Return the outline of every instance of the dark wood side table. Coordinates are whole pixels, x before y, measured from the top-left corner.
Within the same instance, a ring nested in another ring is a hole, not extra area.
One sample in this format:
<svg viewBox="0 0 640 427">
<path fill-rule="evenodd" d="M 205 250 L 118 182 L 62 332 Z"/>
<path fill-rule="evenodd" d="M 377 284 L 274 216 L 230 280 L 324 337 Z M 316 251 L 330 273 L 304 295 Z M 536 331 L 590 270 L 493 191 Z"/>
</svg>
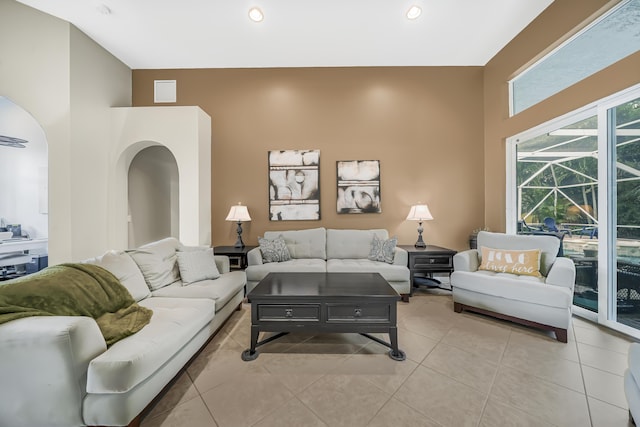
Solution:
<svg viewBox="0 0 640 427">
<path fill-rule="evenodd" d="M 413 295 L 413 288 L 422 285 L 437 287 L 442 283 L 433 277 L 433 273 L 446 273 L 451 274 L 453 271 L 453 257 L 457 252 L 453 250 L 432 245 L 428 245 L 424 248 L 417 248 L 412 245 L 399 245 L 400 248 L 407 250 L 408 254 L 408 267 L 410 270 L 411 295 Z"/>
<path fill-rule="evenodd" d="M 214 255 L 224 255 L 229 257 L 230 263 L 230 268 L 233 270 L 244 270 L 247 266 L 247 253 L 258 246 L 245 246 L 241 248 L 237 248 L 233 246 L 215 246 L 214 249 Z"/>
</svg>

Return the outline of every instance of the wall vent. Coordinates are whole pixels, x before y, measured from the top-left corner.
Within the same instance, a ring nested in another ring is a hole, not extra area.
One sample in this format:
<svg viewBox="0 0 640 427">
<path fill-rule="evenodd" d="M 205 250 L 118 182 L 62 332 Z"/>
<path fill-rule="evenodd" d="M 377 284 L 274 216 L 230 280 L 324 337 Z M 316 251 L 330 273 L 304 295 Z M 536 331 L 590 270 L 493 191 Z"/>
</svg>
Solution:
<svg viewBox="0 0 640 427">
<path fill-rule="evenodd" d="M 176 80 L 154 80 L 154 103 L 174 103 L 177 101 L 176 92 Z"/>
</svg>

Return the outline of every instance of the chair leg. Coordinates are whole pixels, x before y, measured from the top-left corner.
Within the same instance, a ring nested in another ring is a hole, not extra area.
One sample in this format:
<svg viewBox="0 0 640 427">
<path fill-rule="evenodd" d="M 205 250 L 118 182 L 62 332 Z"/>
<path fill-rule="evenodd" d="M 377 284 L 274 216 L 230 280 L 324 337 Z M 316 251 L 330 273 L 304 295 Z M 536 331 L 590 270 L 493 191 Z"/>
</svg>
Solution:
<svg viewBox="0 0 640 427">
<path fill-rule="evenodd" d="M 402 302 L 404 302 L 408 303 L 409 301 L 409 299 L 410 295 L 408 294 L 401 294 L 401 298 Z"/>
<path fill-rule="evenodd" d="M 462 309 L 462 304 L 455 302 L 454 303 L 454 312 L 459 313 L 461 313 L 463 308 Z"/>
</svg>

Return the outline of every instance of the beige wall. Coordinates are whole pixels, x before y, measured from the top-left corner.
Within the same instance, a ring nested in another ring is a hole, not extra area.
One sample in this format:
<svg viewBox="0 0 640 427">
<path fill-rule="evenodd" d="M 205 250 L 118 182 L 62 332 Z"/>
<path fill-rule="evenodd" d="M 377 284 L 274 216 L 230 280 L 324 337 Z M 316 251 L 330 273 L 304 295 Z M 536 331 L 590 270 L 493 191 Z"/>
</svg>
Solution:
<svg viewBox="0 0 640 427">
<path fill-rule="evenodd" d="M 508 81 L 520 70 L 533 60 L 538 58 L 574 33 L 573 28 L 582 27 L 602 13 L 602 8 L 609 8 L 619 1 L 610 2 L 603 0 L 567 0 L 554 2 L 530 25 L 490 61 L 485 68 L 484 105 L 485 125 L 485 215 L 487 225 L 493 230 L 505 230 L 505 196 L 506 184 L 505 147 L 507 138 L 545 122 L 636 84 L 640 83 L 640 51 L 618 62 L 596 74 L 537 104 L 513 117 L 509 118 L 508 89 Z"/>
<path fill-rule="evenodd" d="M 127 67 L 77 29 L 68 23 L 11 0 L 0 0 L 0 94 L 7 97 L 31 114 L 44 130 L 49 150 L 49 263 L 56 263 L 94 256 L 107 249 L 106 199 L 107 175 L 102 173 L 108 165 L 98 160 L 107 158 L 109 138 L 108 131 L 110 122 L 109 107 L 131 105 L 131 72 Z"/>
<path fill-rule="evenodd" d="M 483 224 L 484 205 L 482 152 L 483 142 L 483 72 L 481 67 L 387 68 L 133 70 L 133 106 L 153 105 L 153 79 L 177 79 L 177 105 L 198 105 L 212 117 L 212 235 L 214 244 L 233 244 L 235 240 L 235 224 L 223 221 L 231 205 L 241 202 L 247 205 L 253 220 L 244 226 L 245 244 L 257 244 L 257 238 L 267 230 L 301 229 L 322 226 L 330 228 L 384 228 L 399 236 L 400 244 L 413 244 L 417 237 L 417 223 L 404 221 L 410 206 L 420 201 L 428 203 L 435 219 L 425 223 L 425 240 L 429 243 L 456 249 L 466 249 L 469 231 Z M 268 218 L 268 186 L 267 151 L 282 149 L 320 149 L 321 220 L 272 222 Z M 336 160 L 381 160 L 381 192 L 382 214 L 336 214 Z"/>
</svg>

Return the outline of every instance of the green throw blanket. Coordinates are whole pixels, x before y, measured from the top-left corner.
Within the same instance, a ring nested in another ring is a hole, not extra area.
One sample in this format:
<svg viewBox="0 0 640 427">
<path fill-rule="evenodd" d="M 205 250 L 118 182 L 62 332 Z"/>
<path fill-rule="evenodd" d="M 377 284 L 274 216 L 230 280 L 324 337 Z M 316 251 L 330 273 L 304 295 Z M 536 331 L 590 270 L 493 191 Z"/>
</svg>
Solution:
<svg viewBox="0 0 640 427">
<path fill-rule="evenodd" d="M 142 329 L 151 319 L 152 311 L 137 304 L 128 291 L 112 273 L 98 266 L 90 264 L 61 264 L 46 268 L 36 273 L 2 283 L 0 281 L 0 324 L 21 318 L 32 316 L 88 316 L 96 320 L 108 346 Z"/>
</svg>

